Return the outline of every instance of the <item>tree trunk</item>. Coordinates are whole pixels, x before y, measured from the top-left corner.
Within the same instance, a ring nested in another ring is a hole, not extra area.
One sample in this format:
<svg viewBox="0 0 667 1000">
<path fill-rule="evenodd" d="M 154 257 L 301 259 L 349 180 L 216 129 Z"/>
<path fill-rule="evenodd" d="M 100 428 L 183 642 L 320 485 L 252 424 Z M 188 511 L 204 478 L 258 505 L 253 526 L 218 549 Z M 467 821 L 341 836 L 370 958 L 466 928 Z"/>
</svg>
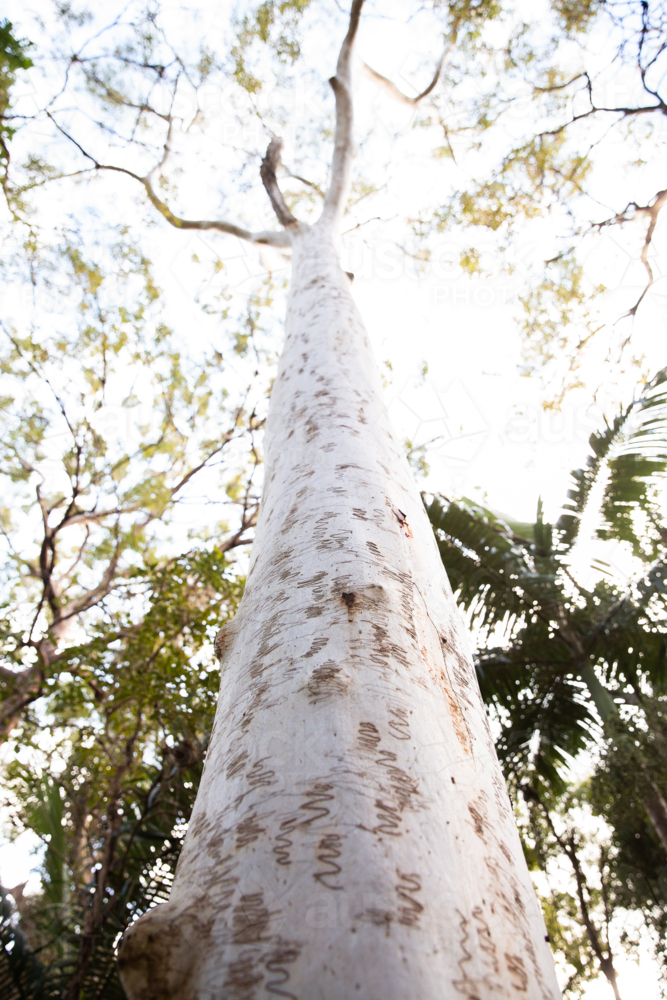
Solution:
<svg viewBox="0 0 667 1000">
<path fill-rule="evenodd" d="M 498 1000 L 560 997 L 545 929 L 521 849 L 464 633 L 420 497 L 403 453 L 390 429 L 370 344 L 326 228 L 294 226 L 294 259 L 285 348 L 272 396 L 266 435 L 266 479 L 250 574 L 238 615 L 218 637 L 223 681 L 205 769 L 169 902 L 150 911 L 125 934 L 119 958 L 123 983 L 131 1000 L 258 1000 L 277 996 L 297 1000 Z"/>
</svg>

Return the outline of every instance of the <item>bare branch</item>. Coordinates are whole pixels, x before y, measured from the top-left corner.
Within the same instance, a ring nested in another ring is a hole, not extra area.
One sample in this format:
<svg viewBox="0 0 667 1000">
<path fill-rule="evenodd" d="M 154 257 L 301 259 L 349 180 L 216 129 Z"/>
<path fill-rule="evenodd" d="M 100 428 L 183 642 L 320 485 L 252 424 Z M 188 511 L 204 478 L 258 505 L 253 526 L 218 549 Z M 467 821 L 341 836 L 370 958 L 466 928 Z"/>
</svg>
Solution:
<svg viewBox="0 0 667 1000">
<path fill-rule="evenodd" d="M 174 214 L 165 203 L 157 195 L 150 180 L 155 168 L 143 177 L 128 169 L 114 165 L 100 163 L 79 144 L 49 113 L 48 116 L 60 133 L 76 146 L 84 157 L 92 163 L 96 171 L 106 170 L 126 175 L 142 184 L 150 201 L 169 223 L 176 228 L 186 230 L 213 230 L 232 235 L 252 243 L 285 248 L 291 245 L 288 235 L 281 231 L 262 231 L 254 233 L 236 225 L 219 220 L 188 220 Z"/>
<path fill-rule="evenodd" d="M 661 102 L 655 105 L 636 107 L 603 107 L 593 106 L 588 110 L 572 116 L 570 120 L 553 129 L 544 131 L 539 133 L 538 137 L 559 135 L 570 126 L 597 114 L 617 114 L 621 115 L 621 119 L 659 112 L 663 114 L 667 114 L 667 104 Z"/>
<path fill-rule="evenodd" d="M 651 204 L 642 206 L 633 201 L 620 213 L 605 221 L 595 224 L 594 228 L 599 230 L 612 225 L 621 225 L 627 222 L 633 221 L 642 216 L 648 217 L 649 221 L 640 257 L 642 263 L 647 273 L 647 282 L 640 295 L 632 307 L 618 319 L 614 325 L 626 318 L 635 316 L 638 309 L 654 282 L 654 275 L 648 256 L 657 224 L 659 214 L 667 202 L 667 188 L 657 192 Z"/>
<path fill-rule="evenodd" d="M 54 620 L 51 626 L 51 631 L 60 641 L 72 623 L 72 619 L 100 603 L 108 594 L 112 588 L 122 552 L 121 542 L 117 539 L 115 550 L 98 584 L 71 601 L 66 606 L 58 608 L 54 614 Z"/>
<path fill-rule="evenodd" d="M 301 176 L 294 173 L 283 164 L 283 168 L 287 176 L 300 182 L 315 191 L 320 197 L 324 198 L 324 193 L 320 187 L 315 183 Z"/>
<path fill-rule="evenodd" d="M 277 181 L 276 171 L 280 165 L 283 140 L 274 135 L 270 142 L 260 168 L 260 175 L 276 215 L 281 224 L 285 227 L 296 224 L 297 220 L 287 207 Z"/>
<path fill-rule="evenodd" d="M 391 80 L 379 73 L 362 61 L 362 66 L 367 75 L 397 101 L 412 107 L 416 107 L 428 96 L 433 92 L 440 78 L 444 65 L 455 46 L 458 23 L 453 30 L 437 64 L 433 77 L 427 88 L 415 97 L 410 97 L 402 92 Z"/>
<path fill-rule="evenodd" d="M 343 41 L 339 54 L 335 76 L 329 81 L 334 93 L 336 106 L 336 123 L 330 182 L 326 195 L 321 219 L 333 226 L 341 217 L 348 188 L 354 154 L 353 119 L 353 105 L 351 83 L 351 57 L 364 0 L 353 0 L 350 16 L 348 31 Z"/>
</svg>

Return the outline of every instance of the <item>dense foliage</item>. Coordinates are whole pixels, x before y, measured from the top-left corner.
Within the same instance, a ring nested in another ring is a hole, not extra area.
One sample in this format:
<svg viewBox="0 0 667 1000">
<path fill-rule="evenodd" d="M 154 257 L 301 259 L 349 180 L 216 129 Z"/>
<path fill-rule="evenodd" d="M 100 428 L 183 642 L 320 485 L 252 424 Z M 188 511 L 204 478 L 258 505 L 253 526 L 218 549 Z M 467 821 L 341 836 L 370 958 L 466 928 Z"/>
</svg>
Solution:
<svg viewBox="0 0 667 1000">
<path fill-rule="evenodd" d="M 662 956 L 667 928 L 665 877 L 667 870 L 667 637 L 667 527 L 664 514 L 664 486 L 667 469 L 667 395 L 662 371 L 635 401 L 590 441 L 592 451 L 585 469 L 576 470 L 563 514 L 554 526 L 544 522 L 540 503 L 535 524 L 521 524 L 472 502 L 434 497 L 427 507 L 450 580 L 478 635 L 477 669 L 482 691 L 499 727 L 496 744 L 521 821 L 527 855 L 533 867 L 547 874 L 557 860 L 568 860 L 575 884 L 572 896 L 555 889 L 546 897 L 551 934 L 569 969 L 570 987 L 575 990 L 600 968 L 616 986 L 608 927 L 616 910 L 640 912 Z M 593 585 L 582 585 L 592 568 L 580 554 L 595 538 L 631 561 L 630 579 L 599 558 L 593 564 Z M 585 812 L 604 819 L 609 836 L 587 846 Z M 571 766 L 584 752 L 593 753 L 594 770 L 581 786 L 573 779 Z"/>
</svg>

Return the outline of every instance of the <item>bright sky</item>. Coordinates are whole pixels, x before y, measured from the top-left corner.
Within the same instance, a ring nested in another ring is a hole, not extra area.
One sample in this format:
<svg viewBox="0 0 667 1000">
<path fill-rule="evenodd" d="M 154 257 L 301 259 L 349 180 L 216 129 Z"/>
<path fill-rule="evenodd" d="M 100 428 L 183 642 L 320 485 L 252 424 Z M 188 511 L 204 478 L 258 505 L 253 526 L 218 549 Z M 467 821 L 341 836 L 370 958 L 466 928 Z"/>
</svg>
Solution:
<svg viewBox="0 0 667 1000">
<path fill-rule="evenodd" d="M 354 291 L 380 362 L 387 362 L 387 399 L 397 433 L 417 445 L 427 442 L 430 473 L 422 485 L 427 490 L 475 497 L 521 520 L 533 520 L 539 495 L 544 499 L 547 518 L 555 519 L 568 486 L 568 472 L 585 461 L 589 434 L 601 425 L 603 412 L 613 419 L 619 400 L 630 401 L 636 384 L 636 371 L 609 373 L 608 388 L 602 359 L 598 356 L 585 374 L 585 387 L 568 395 L 559 413 L 544 409 L 541 382 L 521 376 L 517 296 L 525 265 L 549 254 L 554 235 L 546 222 L 530 226 L 506 252 L 517 268 L 514 278 L 501 273 L 487 250 L 491 276 L 467 276 L 451 259 L 462 247 L 446 233 L 425 270 L 417 275 L 410 259 L 400 254 L 392 218 L 416 201 L 442 200 L 443 180 L 461 179 L 466 169 L 419 155 L 397 165 L 389 196 L 383 196 L 349 224 L 379 215 L 344 238 L 344 265 L 355 274 Z M 161 225 L 148 238 L 172 323 L 193 344 L 208 342 L 214 334 L 214 322 L 203 314 L 195 299 L 198 289 L 187 265 L 194 253 L 202 260 L 220 257 L 225 264 L 225 281 L 243 293 L 268 260 L 277 278 L 285 263 L 276 253 L 262 254 L 226 235 L 182 233 Z M 407 73 L 437 56 L 438 41 L 416 22 L 397 28 L 375 20 L 373 32 L 361 32 L 360 47 L 367 60 L 408 88 Z M 591 285 L 603 279 L 611 290 L 606 307 L 612 320 L 642 287 L 644 273 L 633 261 L 631 244 L 637 230 L 627 236 L 615 232 L 600 239 L 586 266 Z M 652 261 L 657 280 L 631 331 L 635 353 L 644 357 L 644 369 L 654 372 L 665 364 L 664 282 L 666 238 L 663 224 L 653 242 Z M 410 113 L 392 107 L 367 81 L 359 85 L 366 104 L 360 113 L 360 134 L 372 128 L 378 141 L 378 170 L 386 148 L 404 149 L 412 140 Z M 625 1000 L 658 1000 L 653 961 L 644 953 L 639 972 L 634 962 L 619 960 L 620 988 Z M 7 886 L 25 880 L 36 861 L 29 854 L 34 844 L 28 835 L 0 848 L 0 880 Z M 613 158 L 598 168 L 600 202 L 617 204 L 613 189 L 616 182 Z M 105 181 L 104 191 L 129 205 L 128 181 Z M 586 989 L 585 1000 L 604 1000 L 610 989 L 602 979 Z M 643 174 L 645 190 L 658 189 L 661 162 Z M 323 78 L 333 72 L 334 50 L 324 56 L 320 47 Z M 212 0 L 197 5 L 220 18 L 220 5 Z M 42 83 L 32 70 L 30 87 L 37 98 L 42 92 Z M 169 6 L 175 22 L 183 18 L 183 4 Z M 604 386 L 594 402 L 590 389 Z M 401 9 L 393 0 L 387 0 L 387 8 Z M 319 92 L 307 98 L 317 104 Z M 202 514 L 193 507 L 193 521 Z M 291 154 L 288 134 L 286 160 Z"/>
</svg>

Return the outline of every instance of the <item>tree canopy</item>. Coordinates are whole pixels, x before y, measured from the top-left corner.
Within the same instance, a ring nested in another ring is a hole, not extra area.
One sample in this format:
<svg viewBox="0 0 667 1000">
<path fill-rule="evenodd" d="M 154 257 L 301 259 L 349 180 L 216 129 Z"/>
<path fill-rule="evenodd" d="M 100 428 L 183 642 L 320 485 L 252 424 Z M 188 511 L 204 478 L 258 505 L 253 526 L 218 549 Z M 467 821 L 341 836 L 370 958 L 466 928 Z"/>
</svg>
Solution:
<svg viewBox="0 0 667 1000">
<path fill-rule="evenodd" d="M 216 630 L 235 609 L 243 587 L 243 545 L 250 541 L 261 487 L 261 433 L 276 351 L 288 259 L 261 188 L 260 170 L 271 140 L 286 211 L 308 221 L 321 211 L 334 119 L 326 53 L 348 16 L 335 1 L 287 0 L 242 3 L 233 18 L 203 2 L 184 10 L 136 3 L 90 7 L 45 3 L 0 26 L 0 164 L 6 209 L 0 392 L 2 475 L 2 729 L 15 751 L 7 770 L 7 801 L 15 831 L 32 830 L 43 844 L 40 894 L 13 893 L 21 914 L 20 929 L 3 895 L 4 974 L 18 995 L 120 996 L 112 960 L 116 938 L 131 919 L 168 888 L 205 753 L 218 682 L 211 643 Z M 606 378 L 648 382 L 648 362 L 642 358 L 643 316 L 654 321 L 660 215 L 666 198 L 658 168 L 664 135 L 665 12 L 659 2 L 546 0 L 530 14 L 509 0 L 437 0 L 400 5 L 369 1 L 359 40 L 359 145 L 347 215 L 349 232 L 396 247 L 416 268 L 459 266 L 473 278 L 499 266 L 520 273 L 524 372 L 544 376 L 549 406 L 583 383 L 595 387 L 603 362 Z M 572 845 L 563 825 L 583 800 L 614 829 L 607 879 L 587 897 L 594 922 L 607 904 L 651 911 L 656 933 L 663 934 L 660 842 L 641 798 L 652 781 L 663 796 L 661 700 L 664 682 L 664 520 L 655 487 L 664 470 L 664 387 L 660 377 L 593 440 L 589 465 L 575 473 L 570 506 L 556 526 L 519 524 L 469 501 L 434 501 L 429 508 L 451 579 L 480 634 L 479 680 L 500 721 L 498 749 L 526 822 L 526 846 L 541 869 Z M 602 577 L 590 591 L 576 584 L 570 558 L 599 490 L 597 535 L 625 544 L 641 569 L 630 591 Z M 550 895 L 552 935 L 573 969 L 572 990 L 607 959 L 580 927 L 581 905 Z M 602 740 L 598 768 L 586 789 L 573 791 L 564 764 Z M 635 289 L 609 293 L 626 265 L 642 273 Z M 517 268 L 516 242 L 536 238 L 540 251 Z M 413 25 L 429 45 L 405 53 L 402 38 Z M 609 247 L 609 233 L 620 242 L 622 267 Z M 629 760 L 645 784 L 629 779 Z"/>
</svg>

